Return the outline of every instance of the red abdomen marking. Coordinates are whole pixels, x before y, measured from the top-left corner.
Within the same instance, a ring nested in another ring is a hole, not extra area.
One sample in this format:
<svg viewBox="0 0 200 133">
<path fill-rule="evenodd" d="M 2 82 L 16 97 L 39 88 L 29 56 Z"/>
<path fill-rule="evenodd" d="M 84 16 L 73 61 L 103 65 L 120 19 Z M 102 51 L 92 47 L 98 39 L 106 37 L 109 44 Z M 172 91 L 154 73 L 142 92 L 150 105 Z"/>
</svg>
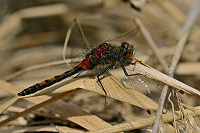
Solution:
<svg viewBox="0 0 200 133">
<path fill-rule="evenodd" d="M 18 96 L 23 96 L 35 93 L 36 92 L 52 85 L 63 80 L 64 79 L 69 77 L 77 73 L 78 73 L 84 69 L 79 67 L 76 67 L 72 69 L 54 77 L 43 81 L 34 85 L 31 86 L 25 89 L 19 93 L 18 92 Z"/>
<path fill-rule="evenodd" d="M 91 68 L 91 65 L 90 60 L 91 59 L 87 58 L 85 59 L 76 67 L 81 68 L 83 68 L 81 69 L 87 70 Z"/>
</svg>

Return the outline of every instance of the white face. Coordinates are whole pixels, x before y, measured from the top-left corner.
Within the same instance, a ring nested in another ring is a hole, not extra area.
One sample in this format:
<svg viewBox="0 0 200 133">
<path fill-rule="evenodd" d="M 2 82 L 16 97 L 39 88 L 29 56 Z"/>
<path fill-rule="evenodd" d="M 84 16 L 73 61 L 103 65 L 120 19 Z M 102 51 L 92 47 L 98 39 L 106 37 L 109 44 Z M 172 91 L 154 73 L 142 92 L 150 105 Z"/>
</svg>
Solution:
<svg viewBox="0 0 200 133">
<path fill-rule="evenodd" d="M 132 54 L 134 55 L 135 54 L 135 50 L 133 46 L 133 50 Z"/>
</svg>

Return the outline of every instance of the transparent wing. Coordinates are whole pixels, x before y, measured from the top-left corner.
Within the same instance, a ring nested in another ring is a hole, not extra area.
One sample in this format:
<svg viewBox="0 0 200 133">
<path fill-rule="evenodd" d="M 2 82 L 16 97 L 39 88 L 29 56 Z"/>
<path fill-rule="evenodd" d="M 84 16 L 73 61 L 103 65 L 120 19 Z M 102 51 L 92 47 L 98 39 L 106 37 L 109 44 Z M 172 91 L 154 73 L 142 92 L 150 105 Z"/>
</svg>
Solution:
<svg viewBox="0 0 200 133">
<path fill-rule="evenodd" d="M 158 97 L 162 89 L 163 84 L 159 84 L 159 82 L 148 78 L 142 75 L 137 75 L 128 77 L 126 76 L 121 68 L 116 69 L 110 70 L 110 72 L 106 72 L 106 73 L 101 75 L 100 78 L 102 84 L 107 93 L 108 97 L 111 97 L 121 101 L 123 101 L 142 108 L 148 110 L 156 111 L 157 105 L 156 103 L 158 99 Z M 100 94 L 105 95 L 105 94 L 102 88 L 99 84 L 97 77 L 98 72 L 92 74 L 94 74 L 95 75 L 85 78 L 84 83 L 87 89 L 96 92 Z M 157 97 L 154 97 L 156 93 Z M 93 79 L 91 82 L 91 78 Z"/>
<path fill-rule="evenodd" d="M 78 62 L 74 64 L 77 64 L 84 58 L 86 54 L 90 52 L 92 48 L 94 48 L 100 45 L 101 43 L 108 42 L 115 44 L 120 44 L 125 41 L 131 44 L 131 45 L 135 45 L 134 38 L 135 38 L 137 33 L 139 33 L 137 28 L 135 27 L 133 23 L 133 27 L 131 29 L 127 30 L 129 28 L 123 29 L 125 30 L 119 29 L 113 30 L 116 25 L 116 22 L 111 22 L 111 20 L 109 16 L 100 16 L 96 17 L 86 18 L 83 17 L 77 20 L 77 22 L 74 27 L 71 34 L 67 47 L 67 49 L 70 49 L 70 58 L 72 58 L 72 62 Z M 75 57 L 79 57 L 79 59 L 74 60 L 73 58 L 77 58 Z M 117 24 L 119 23 L 121 22 L 117 22 Z M 129 32 L 124 32 L 127 31 Z"/>
<path fill-rule="evenodd" d="M 67 48 L 68 49 L 70 49 L 70 59 L 72 59 L 72 66 L 74 67 L 83 60 L 87 53 L 89 53 L 90 49 L 94 46 L 90 44 L 85 37 L 83 32 L 81 28 L 80 30 L 80 26 L 79 22 L 78 24 L 76 23 L 71 33 L 71 36 L 68 43 Z"/>
</svg>

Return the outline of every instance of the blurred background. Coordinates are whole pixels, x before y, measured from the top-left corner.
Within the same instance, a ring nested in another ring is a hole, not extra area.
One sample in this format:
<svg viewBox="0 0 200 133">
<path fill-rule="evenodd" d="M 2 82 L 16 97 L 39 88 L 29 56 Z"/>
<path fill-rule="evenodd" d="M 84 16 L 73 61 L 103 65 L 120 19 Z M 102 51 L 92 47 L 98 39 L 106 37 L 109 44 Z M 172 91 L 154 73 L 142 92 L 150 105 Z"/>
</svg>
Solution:
<svg viewBox="0 0 200 133">
<path fill-rule="evenodd" d="M 8 81 L 22 88 L 25 88 L 35 83 L 66 71 L 72 67 L 72 66 L 64 64 L 52 66 L 36 70 L 26 72 L 14 78 L 9 78 L 9 76 L 16 72 L 32 66 L 36 66 L 45 63 L 63 60 L 63 47 L 66 34 L 70 24 L 77 18 L 82 27 L 86 37 L 93 46 L 95 46 L 128 30 L 129 29 L 137 26 L 133 21 L 135 17 L 139 18 L 148 30 L 158 47 L 160 52 L 169 66 L 178 35 L 185 21 L 186 21 L 188 12 L 193 1 L 181 0 L 176 0 L 172 1 L 166 0 L 148 0 L 145 2 L 137 0 L 133 1 L 123 0 L 43 0 L 20 0 L 16 1 L 12 0 L 0 0 L 0 78 Z M 200 21 L 199 15 L 191 30 L 190 36 L 185 46 L 178 66 L 175 73 L 175 78 L 199 90 L 200 90 L 200 72 L 198 69 L 200 65 L 200 50 L 199 39 L 200 31 L 199 27 Z M 141 32 L 138 29 L 137 32 L 131 39 L 129 35 L 126 39 L 133 40 L 134 46 L 136 50 L 136 56 L 144 62 L 156 69 L 164 72 L 164 69 L 155 56 Z M 76 56 L 71 54 L 71 49 L 83 49 L 75 46 L 80 43 L 82 38 L 80 33 L 76 26 L 72 32 L 65 55 L 66 58 L 71 58 Z M 11 95 L 4 90 L 0 90 L 0 98 L 3 99 Z M 188 102 L 193 106 L 199 105 L 199 100 L 191 98 Z"/>
</svg>

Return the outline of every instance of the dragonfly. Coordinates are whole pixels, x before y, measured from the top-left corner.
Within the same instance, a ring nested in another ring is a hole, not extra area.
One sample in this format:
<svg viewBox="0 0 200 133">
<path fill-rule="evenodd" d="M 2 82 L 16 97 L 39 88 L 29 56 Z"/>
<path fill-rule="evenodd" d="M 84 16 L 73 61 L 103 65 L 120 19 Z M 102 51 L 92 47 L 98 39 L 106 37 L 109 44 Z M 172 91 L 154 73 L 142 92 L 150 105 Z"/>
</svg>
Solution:
<svg viewBox="0 0 200 133">
<path fill-rule="evenodd" d="M 55 76 L 51 78 L 35 84 L 29 87 L 18 93 L 18 96 L 24 96 L 29 95 L 46 88 L 52 86 L 52 85 L 62 81 L 63 80 L 76 74 L 78 74 L 76 77 L 82 72 L 91 71 L 98 67 L 99 66 L 104 65 L 107 67 L 99 67 L 102 68 L 95 76 L 97 77 L 97 80 L 105 95 L 105 103 L 107 103 L 106 98 L 108 95 L 103 83 L 102 82 L 100 76 L 110 71 L 110 69 L 114 69 L 119 66 L 122 69 L 125 76 L 130 77 L 128 81 L 125 79 L 121 82 L 123 82 L 129 86 L 136 86 L 134 87 L 139 89 L 138 84 L 142 85 L 146 87 L 148 92 L 150 91 L 150 88 L 144 80 L 136 77 L 142 75 L 139 73 L 129 73 L 130 70 L 127 70 L 126 65 L 131 65 L 135 66 L 137 62 L 132 62 L 133 58 L 133 54 L 134 55 L 136 51 L 134 47 L 132 45 L 125 41 L 119 44 L 113 42 L 111 41 L 115 39 L 123 36 L 131 31 L 133 31 L 133 29 L 131 29 L 126 32 L 104 42 L 97 46 L 93 48 L 92 49 L 90 44 L 85 37 L 82 30 L 81 26 L 77 23 L 80 31 L 82 35 L 86 46 L 89 51 L 84 57 L 84 59 L 77 65 L 70 70 L 67 71 L 59 75 Z M 152 86 L 156 88 L 162 85 L 157 83 L 156 85 Z M 143 107 L 147 109 L 149 108 Z M 130 71 L 134 71 L 134 68 L 133 70 Z M 135 81 L 137 82 L 132 82 Z M 144 106 L 146 105 L 141 105 Z"/>
<path fill-rule="evenodd" d="M 100 89 L 104 92 L 99 94 L 105 94 L 104 101 L 99 101 L 104 104 L 107 103 L 107 97 L 113 97 L 107 89 L 108 87 L 114 90 L 116 86 L 111 84 L 117 84 L 117 86 L 121 86 L 112 79 L 109 83 L 105 82 L 105 75 L 112 75 L 115 77 L 121 75 L 121 72 L 126 77 L 130 78 L 120 79 L 123 86 L 128 86 L 126 85 L 132 86 L 136 90 L 140 89 L 139 92 L 144 91 L 141 93 L 147 93 L 146 95 L 152 98 L 150 91 L 150 86 L 144 82 L 144 76 L 139 73 L 134 73 L 134 67 L 137 62 L 132 62 L 136 51 L 132 44 L 131 41 L 122 38 L 130 33 L 134 35 L 138 33 L 138 28 L 136 27 L 131 28 L 125 32 L 105 41 L 105 42 L 101 43 L 95 47 L 91 44 L 89 42 L 86 38 L 82 28 L 80 24 L 76 21 L 78 31 L 82 37 L 82 42 L 84 45 L 85 49 L 80 52 L 87 50 L 87 54 L 79 58 L 81 59 L 78 64 L 71 68 L 72 69 L 51 78 L 35 84 L 25 89 L 18 93 L 18 96 L 26 96 L 37 92 L 53 85 L 69 77 L 76 75 L 75 78 L 79 76 L 82 73 L 86 72 L 85 77 L 84 84 L 87 89 L 94 95 L 98 97 L 97 95 L 90 91 L 92 89 L 93 83 L 89 82 L 86 76 L 91 75 L 96 76 L 95 89 Z M 132 98 L 137 102 L 136 106 L 141 107 L 148 111 L 149 109 L 152 110 L 152 108 L 147 107 L 146 104 L 140 102 L 137 98 Z M 124 97 L 135 97 L 134 93 L 128 94 L 130 93 L 124 92 L 128 95 Z M 129 65 L 133 65 L 133 70 L 125 69 Z M 132 104 L 133 100 L 131 99 L 127 101 Z M 120 74 L 115 75 L 113 72 L 114 71 Z M 75 53 L 79 54 L 76 50 L 72 55 Z M 157 84 L 153 86 L 157 89 Z M 115 41 L 119 39 L 121 42 Z M 116 95 L 118 100 L 119 97 Z M 81 55 L 84 53 L 80 53 Z M 150 84 L 153 82 L 149 83 Z"/>
<path fill-rule="evenodd" d="M 106 96 L 107 94 L 103 86 L 99 77 L 105 72 L 109 69 L 115 67 L 116 65 L 116 63 L 120 63 L 125 75 L 127 76 L 131 76 L 136 75 L 138 74 L 128 74 L 124 66 L 128 64 L 129 65 L 134 65 L 136 64 L 131 62 L 132 56 L 135 52 L 135 50 L 132 45 L 131 45 L 126 42 L 124 42 L 120 45 L 122 46 L 116 46 L 112 44 L 107 43 L 103 43 L 101 44 L 97 47 L 93 49 L 91 49 L 93 50 L 84 57 L 86 58 L 82 60 L 81 63 L 72 69 L 65 72 L 52 78 L 48 79 L 36 84 L 29 87 L 18 93 L 18 96 L 23 96 L 35 93 L 36 92 L 50 86 L 67 78 L 70 77 L 75 74 L 80 73 L 84 71 L 91 70 L 93 69 L 100 64 L 109 64 L 109 65 L 98 73 L 97 78 Z"/>
<path fill-rule="evenodd" d="M 102 64 L 106 64 L 107 66 L 100 71 L 97 75 L 97 78 L 99 83 L 105 94 L 107 97 L 107 93 L 102 83 L 101 84 L 100 76 L 110 69 L 116 67 L 116 64 L 120 64 L 126 76 L 130 76 L 139 75 L 139 73 L 137 74 L 128 74 L 125 67 L 127 65 L 135 65 L 136 62 L 131 62 L 132 58 L 135 53 L 135 51 L 134 47 L 127 42 L 123 42 L 119 45 L 112 43 L 110 43 L 110 41 L 124 35 L 136 28 L 134 28 L 112 39 L 110 39 L 106 41 L 98 46 L 92 49 L 91 50 L 90 52 L 86 54 L 84 58 L 80 63 L 70 70 L 58 75 L 51 78 L 35 84 L 29 87 L 18 93 L 18 96 L 24 96 L 29 95 L 48 87 L 76 74 L 79 74 L 85 71 L 93 70 L 96 67 Z M 79 23 L 77 23 L 81 32 L 82 36 L 85 36 Z M 90 43 L 84 38 L 86 45 Z M 87 49 L 90 49 L 89 45 Z"/>
</svg>

